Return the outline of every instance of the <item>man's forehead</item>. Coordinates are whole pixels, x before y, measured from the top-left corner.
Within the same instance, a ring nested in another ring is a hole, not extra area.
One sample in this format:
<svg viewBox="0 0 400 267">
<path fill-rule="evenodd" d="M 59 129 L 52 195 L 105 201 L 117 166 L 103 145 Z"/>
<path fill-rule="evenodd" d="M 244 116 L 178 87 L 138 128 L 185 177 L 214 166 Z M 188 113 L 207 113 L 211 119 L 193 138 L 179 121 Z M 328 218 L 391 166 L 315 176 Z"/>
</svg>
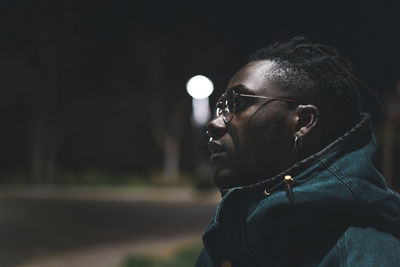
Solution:
<svg viewBox="0 0 400 267">
<path fill-rule="evenodd" d="M 228 84 L 227 89 L 228 90 L 233 87 L 241 85 L 247 88 L 252 91 L 256 94 L 262 94 L 268 82 L 267 76 L 268 72 L 272 70 L 276 66 L 275 62 L 268 60 L 262 60 L 258 61 L 254 61 L 249 63 L 242 68 L 236 73 L 232 77 Z"/>
</svg>

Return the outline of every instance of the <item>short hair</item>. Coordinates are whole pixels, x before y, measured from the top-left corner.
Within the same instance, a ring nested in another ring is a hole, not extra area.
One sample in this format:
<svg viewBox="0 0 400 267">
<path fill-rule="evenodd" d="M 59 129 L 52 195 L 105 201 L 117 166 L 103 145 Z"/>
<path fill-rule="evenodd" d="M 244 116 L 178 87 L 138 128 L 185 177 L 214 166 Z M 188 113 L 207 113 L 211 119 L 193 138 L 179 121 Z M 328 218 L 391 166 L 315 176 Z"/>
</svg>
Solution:
<svg viewBox="0 0 400 267">
<path fill-rule="evenodd" d="M 321 127 L 325 128 L 335 135 L 342 134 L 359 120 L 360 106 L 360 96 L 358 86 L 358 80 L 355 75 L 352 67 L 348 60 L 341 56 L 335 49 L 331 47 L 310 42 L 306 37 L 298 36 L 287 42 L 277 42 L 265 48 L 259 50 L 250 56 L 249 61 L 266 60 L 270 60 L 275 63 L 275 67 L 267 74 L 268 78 L 279 82 L 286 90 L 290 91 L 292 97 L 296 97 L 299 103 L 316 105 L 320 112 L 320 119 Z"/>
</svg>

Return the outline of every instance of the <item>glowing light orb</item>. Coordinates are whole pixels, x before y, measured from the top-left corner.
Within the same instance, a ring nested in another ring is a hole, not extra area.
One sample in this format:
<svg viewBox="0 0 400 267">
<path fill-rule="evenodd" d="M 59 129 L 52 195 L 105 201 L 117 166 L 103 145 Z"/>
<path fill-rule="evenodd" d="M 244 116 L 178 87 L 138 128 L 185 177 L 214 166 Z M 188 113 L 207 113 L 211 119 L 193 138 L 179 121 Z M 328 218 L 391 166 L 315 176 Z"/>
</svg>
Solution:
<svg viewBox="0 0 400 267">
<path fill-rule="evenodd" d="M 204 99 L 210 96 L 214 89 L 214 85 L 210 79 L 202 75 L 197 75 L 189 79 L 186 85 L 186 89 L 189 95 L 195 99 Z"/>
</svg>

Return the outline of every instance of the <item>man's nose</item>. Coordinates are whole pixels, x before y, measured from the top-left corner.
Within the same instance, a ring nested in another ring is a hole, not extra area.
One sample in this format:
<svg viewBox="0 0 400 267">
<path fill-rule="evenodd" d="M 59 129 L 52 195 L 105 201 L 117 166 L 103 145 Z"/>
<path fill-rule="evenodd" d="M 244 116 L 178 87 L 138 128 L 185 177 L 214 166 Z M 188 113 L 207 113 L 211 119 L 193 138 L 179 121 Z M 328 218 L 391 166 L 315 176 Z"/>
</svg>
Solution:
<svg viewBox="0 0 400 267">
<path fill-rule="evenodd" d="M 222 137 L 226 132 L 227 128 L 222 116 L 217 116 L 210 121 L 207 126 L 208 135 L 214 139 L 218 139 Z"/>
</svg>

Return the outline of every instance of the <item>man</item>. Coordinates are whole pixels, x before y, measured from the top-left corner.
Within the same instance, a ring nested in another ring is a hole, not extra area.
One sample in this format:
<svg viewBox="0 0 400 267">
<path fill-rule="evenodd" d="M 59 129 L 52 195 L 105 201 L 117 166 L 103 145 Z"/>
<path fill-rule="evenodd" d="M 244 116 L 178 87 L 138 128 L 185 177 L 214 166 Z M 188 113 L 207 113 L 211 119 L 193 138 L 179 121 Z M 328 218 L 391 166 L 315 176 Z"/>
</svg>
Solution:
<svg viewBox="0 0 400 267">
<path fill-rule="evenodd" d="M 203 237 L 204 249 L 199 258 L 196 266 L 358 266 L 400 266 L 400 196 L 388 189 L 382 176 L 374 167 L 371 160 L 376 144 L 370 128 L 369 115 L 359 113 L 359 95 L 356 78 L 349 63 L 332 48 L 309 42 L 305 37 L 297 37 L 286 43 L 278 43 L 258 51 L 251 57 L 249 62 L 232 77 L 224 93 L 217 102 L 215 118 L 208 123 L 210 162 L 216 166 L 215 183 L 224 195 Z"/>
</svg>

